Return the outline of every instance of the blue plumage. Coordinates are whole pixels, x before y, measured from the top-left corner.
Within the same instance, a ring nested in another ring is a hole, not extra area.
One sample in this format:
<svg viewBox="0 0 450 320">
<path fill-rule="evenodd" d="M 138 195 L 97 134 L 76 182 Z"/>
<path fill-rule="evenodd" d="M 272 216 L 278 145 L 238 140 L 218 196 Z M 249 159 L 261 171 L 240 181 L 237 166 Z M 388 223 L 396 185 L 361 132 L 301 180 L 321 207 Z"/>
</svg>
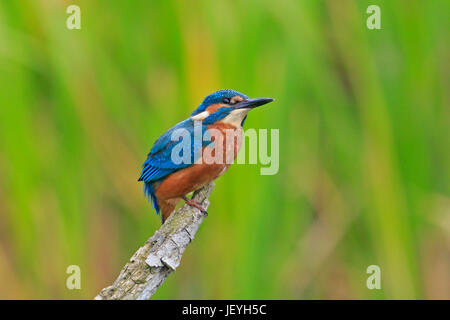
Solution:
<svg viewBox="0 0 450 320">
<path fill-rule="evenodd" d="M 210 115 L 203 120 L 203 124 L 205 125 L 209 125 L 221 120 L 227 116 L 233 109 L 232 107 L 222 107 L 216 112 Z"/>
</svg>

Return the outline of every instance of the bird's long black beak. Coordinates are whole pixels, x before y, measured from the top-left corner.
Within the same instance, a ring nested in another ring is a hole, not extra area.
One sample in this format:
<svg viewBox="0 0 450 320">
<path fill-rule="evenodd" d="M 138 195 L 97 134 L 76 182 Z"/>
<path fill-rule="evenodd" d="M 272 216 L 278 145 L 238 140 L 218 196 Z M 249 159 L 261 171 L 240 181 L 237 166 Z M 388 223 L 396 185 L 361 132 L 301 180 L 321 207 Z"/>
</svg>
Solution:
<svg viewBox="0 0 450 320">
<path fill-rule="evenodd" d="M 274 99 L 268 98 L 260 98 L 256 99 L 250 99 L 244 100 L 236 104 L 235 107 L 236 109 L 240 109 L 247 108 L 252 109 L 274 101 Z"/>
</svg>

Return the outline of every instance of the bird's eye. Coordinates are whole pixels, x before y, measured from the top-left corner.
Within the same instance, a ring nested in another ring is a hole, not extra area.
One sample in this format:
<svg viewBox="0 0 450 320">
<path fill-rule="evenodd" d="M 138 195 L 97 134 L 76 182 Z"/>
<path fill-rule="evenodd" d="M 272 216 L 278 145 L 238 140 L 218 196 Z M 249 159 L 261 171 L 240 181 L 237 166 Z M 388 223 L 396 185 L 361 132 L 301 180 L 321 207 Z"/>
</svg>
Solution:
<svg viewBox="0 0 450 320">
<path fill-rule="evenodd" d="M 226 104 L 230 104 L 230 99 L 228 98 L 223 98 L 222 102 Z"/>
</svg>

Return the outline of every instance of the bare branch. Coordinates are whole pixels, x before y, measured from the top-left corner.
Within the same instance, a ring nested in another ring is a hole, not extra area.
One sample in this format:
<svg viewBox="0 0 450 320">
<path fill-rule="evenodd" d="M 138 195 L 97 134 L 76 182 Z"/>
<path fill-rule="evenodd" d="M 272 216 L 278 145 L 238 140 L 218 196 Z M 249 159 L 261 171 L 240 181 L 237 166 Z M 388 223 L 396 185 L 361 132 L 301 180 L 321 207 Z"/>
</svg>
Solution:
<svg viewBox="0 0 450 320">
<path fill-rule="evenodd" d="M 112 285 L 103 289 L 95 298 L 97 300 L 148 300 L 156 291 L 161 285 L 170 273 L 176 270 L 180 263 L 183 254 L 187 246 L 193 239 L 199 227 L 206 216 L 197 209 L 187 205 L 171 214 L 164 224 L 155 233 L 131 258 L 129 262 L 122 269 L 119 276 Z M 213 182 L 194 193 L 193 200 L 202 204 L 203 208 L 207 209 L 209 205 L 209 196 L 214 187 Z"/>
</svg>

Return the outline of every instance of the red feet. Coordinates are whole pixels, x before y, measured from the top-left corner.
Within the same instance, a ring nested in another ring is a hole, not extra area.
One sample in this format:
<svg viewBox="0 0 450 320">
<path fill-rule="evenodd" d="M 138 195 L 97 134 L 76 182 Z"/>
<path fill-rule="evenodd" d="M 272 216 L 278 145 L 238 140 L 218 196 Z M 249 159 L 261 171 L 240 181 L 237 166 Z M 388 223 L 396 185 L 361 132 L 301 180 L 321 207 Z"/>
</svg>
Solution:
<svg viewBox="0 0 450 320">
<path fill-rule="evenodd" d="M 185 202 L 187 204 L 190 206 L 194 207 L 201 211 L 203 214 L 207 215 L 207 211 L 197 202 L 188 198 L 185 196 L 182 197 L 182 198 Z"/>
</svg>

